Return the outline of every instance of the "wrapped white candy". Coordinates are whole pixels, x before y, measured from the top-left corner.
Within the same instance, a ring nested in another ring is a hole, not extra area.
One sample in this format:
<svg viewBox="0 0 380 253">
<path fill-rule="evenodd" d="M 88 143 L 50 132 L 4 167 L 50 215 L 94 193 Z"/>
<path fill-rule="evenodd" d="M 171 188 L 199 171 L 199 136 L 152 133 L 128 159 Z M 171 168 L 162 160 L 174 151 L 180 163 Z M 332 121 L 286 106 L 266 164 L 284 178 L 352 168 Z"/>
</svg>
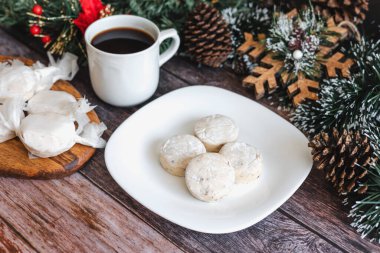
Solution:
<svg viewBox="0 0 380 253">
<path fill-rule="evenodd" d="M 55 82 L 60 79 L 65 80 L 71 80 L 78 70 L 77 62 L 77 57 L 67 52 L 60 61 L 56 62 L 49 54 L 50 66 L 47 67 L 38 62 L 30 67 L 24 65 L 21 61 L 15 60 L 5 63 L 0 63 L 0 142 L 10 139 L 17 135 L 32 155 L 40 157 L 50 157 L 58 155 L 68 150 L 77 143 L 97 148 L 101 148 L 105 147 L 105 141 L 100 137 L 107 128 L 104 124 L 91 123 L 86 113 L 94 109 L 85 98 L 81 99 L 77 101 L 72 95 L 63 91 L 51 91 L 50 89 Z M 27 110 L 29 114 L 26 118 L 22 109 Z M 75 127 L 75 122 L 77 122 L 78 128 Z M 25 101 L 29 102 L 25 107 Z"/>
<path fill-rule="evenodd" d="M 55 62 L 51 55 L 49 54 L 50 66 L 47 67 L 39 62 L 36 63 L 32 66 L 27 66 L 19 60 L 12 60 L 14 61 L 0 63 L 0 99 L 16 97 L 21 97 L 25 101 L 29 100 L 34 94 L 42 90 L 49 90 L 56 81 L 60 79 L 65 80 L 71 80 L 78 71 L 77 56 L 66 52 L 63 57 L 59 61 Z"/>
<path fill-rule="evenodd" d="M 77 143 L 93 146 L 95 148 L 103 148 L 105 145 L 105 141 L 100 138 L 100 137 L 106 128 L 104 124 L 94 124 L 95 128 L 90 125 L 94 123 L 89 123 L 90 126 L 86 126 L 83 132 L 79 136 L 75 130 L 75 125 L 70 117 L 55 113 L 45 113 L 43 114 L 31 114 L 24 118 L 21 122 L 20 128 L 18 132 L 18 136 L 28 150 L 33 155 L 44 158 L 58 155 L 68 150 Z"/>
<path fill-rule="evenodd" d="M 29 100 L 25 110 L 30 114 L 34 114 L 50 112 L 65 115 L 71 115 L 73 111 L 75 102 L 77 102 L 74 96 L 66 92 L 61 91 L 46 90 L 39 92 L 35 95 Z"/>
<path fill-rule="evenodd" d="M 82 132 L 84 126 L 90 122 L 87 113 L 94 109 L 96 107 L 90 105 L 86 98 L 82 98 L 77 101 L 74 96 L 64 91 L 57 91 L 48 90 L 44 91 L 40 91 L 29 100 L 27 105 L 25 109 L 29 114 L 37 114 L 50 113 L 48 112 L 69 116 L 77 121 L 78 125 L 77 133 Z"/>
<path fill-rule="evenodd" d="M 16 98 L 6 99 L 1 102 L 0 107 L 0 143 L 4 142 L 13 138 L 16 136 L 15 132 L 19 128 L 21 120 L 24 118 L 24 114 L 23 110 L 24 104 L 23 100 Z"/>
</svg>

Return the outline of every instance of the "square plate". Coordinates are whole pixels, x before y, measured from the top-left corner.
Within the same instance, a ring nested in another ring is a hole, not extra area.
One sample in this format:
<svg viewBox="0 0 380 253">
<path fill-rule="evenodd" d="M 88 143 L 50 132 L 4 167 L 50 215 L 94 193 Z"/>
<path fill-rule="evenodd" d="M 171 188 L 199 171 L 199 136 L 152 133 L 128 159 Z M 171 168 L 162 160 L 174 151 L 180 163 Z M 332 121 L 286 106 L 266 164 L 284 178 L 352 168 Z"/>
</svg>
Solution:
<svg viewBox="0 0 380 253">
<path fill-rule="evenodd" d="M 308 141 L 302 133 L 288 122 L 268 109 L 249 99 L 224 89 L 208 86 L 192 86 L 173 91 L 155 100 L 142 108 L 128 118 L 112 135 L 105 150 L 105 159 L 108 170 L 117 183 L 130 195 L 147 208 L 159 215 L 179 225 L 196 231 L 208 233 L 227 233 L 237 231 L 253 225 L 270 214 L 283 204 L 301 185 L 309 173 L 312 166 L 312 159 L 307 145 Z M 161 167 L 159 161 L 159 153 L 160 145 L 168 138 L 176 134 L 192 133 L 195 120 L 212 114 L 222 114 L 230 117 L 236 122 L 240 129 L 239 141 L 245 142 L 257 147 L 262 151 L 264 162 L 263 173 L 257 182 L 246 185 L 236 185 L 231 195 L 215 203 L 208 203 L 200 201 L 191 196 L 186 187 L 184 178 L 172 176 Z"/>
</svg>

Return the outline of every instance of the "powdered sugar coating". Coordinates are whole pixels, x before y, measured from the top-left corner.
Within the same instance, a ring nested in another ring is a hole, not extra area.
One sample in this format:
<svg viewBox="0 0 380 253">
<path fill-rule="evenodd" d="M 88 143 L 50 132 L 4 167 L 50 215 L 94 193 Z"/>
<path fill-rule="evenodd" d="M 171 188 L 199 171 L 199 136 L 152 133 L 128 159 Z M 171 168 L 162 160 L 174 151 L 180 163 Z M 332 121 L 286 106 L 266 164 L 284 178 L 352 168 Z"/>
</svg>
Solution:
<svg viewBox="0 0 380 253">
<path fill-rule="evenodd" d="M 192 195 L 196 198 L 203 201 L 208 202 L 216 201 L 221 199 L 230 193 L 234 184 L 235 178 L 235 173 L 233 168 L 229 165 L 227 161 L 222 155 L 215 153 L 206 153 L 193 158 L 187 167 L 185 177 L 187 186 Z"/>
<path fill-rule="evenodd" d="M 26 110 L 30 114 L 45 113 L 49 112 L 54 113 L 65 115 L 70 115 L 73 111 L 74 105 L 77 101 L 74 96 L 64 91 L 47 90 L 39 92 L 35 95 L 29 100 L 27 105 Z"/>
<path fill-rule="evenodd" d="M 263 163 L 263 159 L 261 153 L 254 147 L 248 144 L 240 142 L 236 142 L 234 143 L 228 143 L 223 146 L 219 153 L 224 156 L 235 170 L 235 182 L 239 184 L 242 183 L 249 183 L 254 181 L 258 179 L 262 172 Z"/>
<path fill-rule="evenodd" d="M 206 149 L 201 141 L 197 138 L 191 135 L 185 134 L 187 135 L 177 135 L 170 138 L 162 145 L 160 152 L 160 161 L 163 168 L 168 172 L 173 175 L 178 176 L 185 176 L 185 170 L 190 160 L 198 155 L 206 152 Z"/>
<path fill-rule="evenodd" d="M 239 133 L 239 129 L 233 120 L 229 117 L 218 114 L 202 118 L 196 122 L 194 129 L 195 135 L 205 144 L 207 151 L 212 152 L 218 152 L 222 145 L 226 143 L 236 141 Z"/>
<path fill-rule="evenodd" d="M 45 158 L 58 155 L 70 149 L 75 143 L 76 134 L 74 122 L 66 116 L 53 113 L 46 113 L 44 114 L 31 114 L 21 121 L 21 124 L 18 136 L 25 146 L 33 155 Z"/>
</svg>

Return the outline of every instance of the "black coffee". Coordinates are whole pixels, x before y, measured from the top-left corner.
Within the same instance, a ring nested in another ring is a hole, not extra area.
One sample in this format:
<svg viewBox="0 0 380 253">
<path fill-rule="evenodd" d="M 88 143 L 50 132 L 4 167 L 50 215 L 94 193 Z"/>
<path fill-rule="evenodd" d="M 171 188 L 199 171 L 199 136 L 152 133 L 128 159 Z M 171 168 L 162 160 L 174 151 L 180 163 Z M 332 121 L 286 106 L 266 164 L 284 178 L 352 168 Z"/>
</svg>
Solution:
<svg viewBox="0 0 380 253">
<path fill-rule="evenodd" d="M 132 28 L 117 28 L 104 31 L 98 34 L 92 39 L 91 44 L 98 49 L 109 53 L 120 54 L 126 54 L 135 53 L 146 49 L 150 47 L 155 41 L 150 35 L 143 31 L 138 29 Z"/>
</svg>

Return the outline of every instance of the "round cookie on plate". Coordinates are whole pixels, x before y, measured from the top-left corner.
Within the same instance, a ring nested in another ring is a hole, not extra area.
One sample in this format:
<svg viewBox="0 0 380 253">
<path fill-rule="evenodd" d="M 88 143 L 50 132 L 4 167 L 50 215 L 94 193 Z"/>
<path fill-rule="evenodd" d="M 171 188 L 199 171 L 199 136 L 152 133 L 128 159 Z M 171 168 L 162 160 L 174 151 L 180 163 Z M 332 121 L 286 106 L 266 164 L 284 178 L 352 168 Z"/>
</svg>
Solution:
<svg viewBox="0 0 380 253">
<path fill-rule="evenodd" d="M 230 164 L 235 170 L 235 182 L 239 184 L 242 183 L 249 183 L 254 181 L 258 179 L 262 173 L 263 161 L 261 153 L 254 147 L 248 144 L 240 142 L 226 143 L 221 149 L 219 153 L 225 157 Z"/>
<path fill-rule="evenodd" d="M 202 142 L 197 138 L 191 135 L 186 134 L 184 135 L 177 135 L 170 138 L 161 146 L 160 155 L 160 162 L 163 168 L 168 172 L 173 175 L 178 176 L 185 176 L 185 170 L 190 160 L 195 157 L 206 152 L 206 149 Z"/>
<path fill-rule="evenodd" d="M 229 165 L 227 160 L 222 155 L 215 153 L 206 153 L 193 158 L 187 167 L 185 177 L 187 186 L 192 195 L 196 198 L 203 201 L 208 202 L 216 201 L 221 199 L 230 193 L 234 184 L 235 176 L 234 168 Z"/>
<path fill-rule="evenodd" d="M 212 115 L 202 118 L 195 123 L 194 132 L 197 137 L 203 142 L 208 152 L 218 152 L 223 144 L 236 141 L 239 133 L 239 129 L 233 120 L 229 117 L 218 114 Z"/>
</svg>

